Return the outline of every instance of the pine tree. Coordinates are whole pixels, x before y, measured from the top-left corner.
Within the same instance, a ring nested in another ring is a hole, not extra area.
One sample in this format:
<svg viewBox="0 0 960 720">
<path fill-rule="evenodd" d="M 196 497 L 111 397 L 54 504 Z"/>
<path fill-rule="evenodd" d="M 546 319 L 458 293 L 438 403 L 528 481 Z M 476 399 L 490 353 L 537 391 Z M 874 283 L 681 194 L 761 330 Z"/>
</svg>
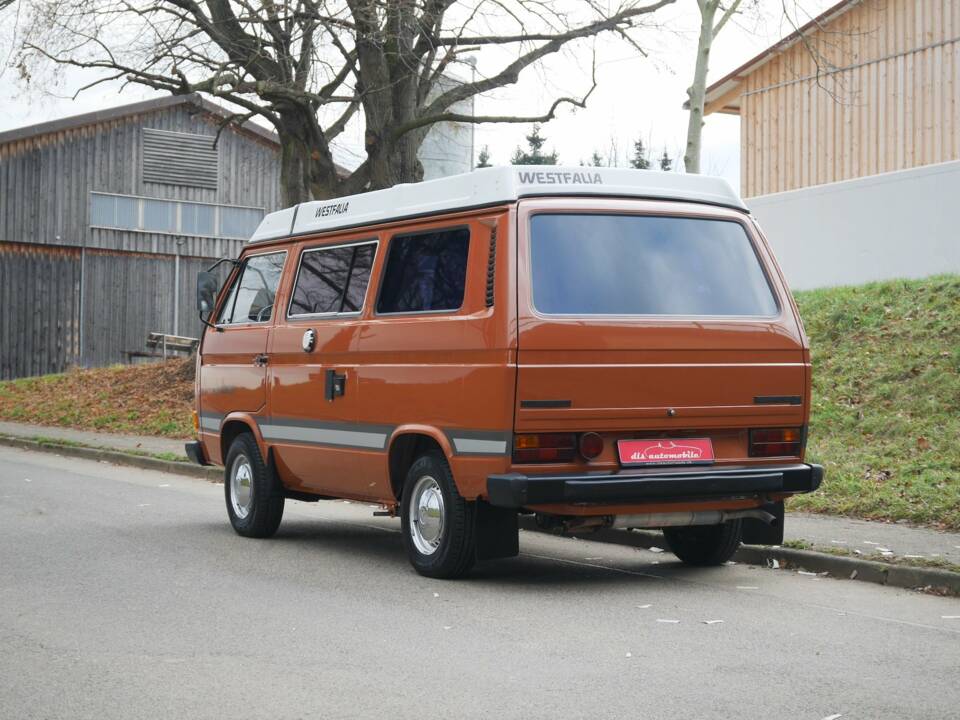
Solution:
<svg viewBox="0 0 960 720">
<path fill-rule="evenodd" d="M 527 152 L 518 147 L 511 159 L 511 163 L 515 165 L 557 165 L 557 152 L 545 153 L 542 149 L 547 140 L 540 133 L 540 125 L 534 123 L 531 134 L 525 136 L 529 147 Z"/>
<path fill-rule="evenodd" d="M 659 161 L 660 169 L 663 171 L 671 171 L 672 167 L 673 161 L 668 154 L 665 148 Z"/>
<path fill-rule="evenodd" d="M 483 168 L 492 167 L 489 161 L 490 159 L 489 147 L 485 144 L 480 151 L 478 157 L 478 161 L 475 167 L 478 168 Z"/>
<path fill-rule="evenodd" d="M 590 165 L 594 167 L 603 167 L 605 164 L 599 152 L 595 150 L 592 155 Z"/>
<path fill-rule="evenodd" d="M 649 169 L 650 167 L 649 152 L 641 138 L 638 138 L 634 143 L 634 152 L 633 156 L 630 160 L 631 167 L 638 169 Z"/>
</svg>

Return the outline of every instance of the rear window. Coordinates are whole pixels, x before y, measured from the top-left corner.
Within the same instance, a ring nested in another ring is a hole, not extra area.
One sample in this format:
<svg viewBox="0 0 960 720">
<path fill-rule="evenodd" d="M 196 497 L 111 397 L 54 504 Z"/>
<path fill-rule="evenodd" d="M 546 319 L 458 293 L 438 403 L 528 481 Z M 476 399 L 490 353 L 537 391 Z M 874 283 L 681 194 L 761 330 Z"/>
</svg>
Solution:
<svg viewBox="0 0 960 720">
<path fill-rule="evenodd" d="M 460 228 L 398 236 L 391 238 L 377 309 L 379 314 L 459 310 L 463 302 L 469 244 L 469 229 Z"/>
<path fill-rule="evenodd" d="M 731 221 L 668 217 L 588 214 L 539 214 L 531 218 L 531 246 L 533 299 L 536 310 L 544 314 L 603 315 L 776 316 L 778 308 L 752 243 L 740 223 Z"/>
</svg>

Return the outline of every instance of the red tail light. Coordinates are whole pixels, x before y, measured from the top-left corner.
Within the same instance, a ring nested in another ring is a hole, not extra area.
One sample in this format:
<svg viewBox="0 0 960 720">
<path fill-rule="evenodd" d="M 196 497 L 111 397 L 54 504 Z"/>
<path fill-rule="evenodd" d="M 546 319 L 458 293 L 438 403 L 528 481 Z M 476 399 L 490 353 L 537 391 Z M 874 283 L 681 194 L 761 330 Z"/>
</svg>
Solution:
<svg viewBox="0 0 960 720">
<path fill-rule="evenodd" d="M 597 433 L 593 432 L 588 432 L 580 435 L 579 446 L 580 453 L 585 459 L 590 460 L 599 456 L 603 450 L 604 444 L 603 438 Z"/>
<path fill-rule="evenodd" d="M 754 457 L 799 456 L 802 452 L 804 441 L 804 435 L 803 428 L 764 428 L 750 430 L 749 456 Z"/>
<path fill-rule="evenodd" d="M 514 436 L 513 451 L 513 463 L 537 463 L 568 462 L 573 460 L 576 452 L 576 439 L 574 434 L 562 433 L 549 433 L 545 434 L 522 434 Z"/>
</svg>

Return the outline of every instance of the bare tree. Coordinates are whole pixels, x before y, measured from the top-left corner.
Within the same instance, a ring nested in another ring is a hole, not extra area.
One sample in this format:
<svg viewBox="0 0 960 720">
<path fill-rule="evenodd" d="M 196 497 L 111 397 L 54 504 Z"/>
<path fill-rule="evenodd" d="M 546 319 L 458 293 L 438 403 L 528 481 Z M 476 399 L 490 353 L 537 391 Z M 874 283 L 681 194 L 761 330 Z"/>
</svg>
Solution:
<svg viewBox="0 0 960 720">
<path fill-rule="evenodd" d="M 704 122 L 704 111 L 706 84 L 711 49 L 714 39 L 735 14 L 740 11 L 743 0 L 733 0 L 725 9 L 721 5 L 721 0 L 696 0 L 700 11 L 701 20 L 693 81 L 687 91 L 689 107 L 687 138 L 684 160 L 686 173 L 699 173 L 702 142 L 702 130 Z M 748 0 L 755 5 L 759 0 Z M 717 20 L 718 10 L 721 16 Z"/>
<path fill-rule="evenodd" d="M 525 0 L 21 0 L 29 16 L 18 65 L 25 81 L 43 85 L 42 73 L 66 65 L 98 71 L 97 77 L 80 91 L 102 82 L 121 80 L 176 94 L 201 93 L 229 102 L 236 111 L 230 120 L 239 123 L 262 117 L 275 128 L 281 143 L 283 199 L 288 205 L 308 199 L 336 196 L 423 179 L 417 152 L 431 124 L 446 121 L 474 123 L 549 121 L 562 106 L 583 107 L 596 84 L 577 96 L 558 97 L 536 116 L 478 115 L 456 109 L 476 96 L 517 82 L 522 72 L 572 43 L 608 32 L 635 44 L 628 33 L 669 0 L 617 0 L 611 5 L 594 0 L 566 3 Z M 363 123 L 366 157 L 347 178 L 338 173 L 331 147 L 355 116 Z M 467 55 L 492 47 L 502 49 L 497 58 L 507 57 L 494 70 L 463 82 L 450 80 L 450 70 Z"/>
<path fill-rule="evenodd" d="M 686 147 L 683 159 L 686 173 L 699 173 L 701 168 L 702 136 L 707 76 L 712 45 L 717 35 L 735 16 L 752 15 L 757 19 L 762 16 L 763 8 L 759 0 L 730 0 L 726 5 L 720 0 L 697 0 L 701 20 L 693 82 L 687 91 L 689 115 Z M 833 77 L 829 87 L 824 80 L 834 75 L 837 68 L 829 53 L 834 44 L 829 39 L 813 43 L 799 20 L 799 16 L 805 14 L 801 0 L 780 0 L 781 21 L 799 35 L 799 40 L 815 66 L 817 86 L 827 92 L 835 102 L 845 102 L 846 91 L 839 78 Z M 812 30 L 825 30 L 814 18 Z"/>
</svg>

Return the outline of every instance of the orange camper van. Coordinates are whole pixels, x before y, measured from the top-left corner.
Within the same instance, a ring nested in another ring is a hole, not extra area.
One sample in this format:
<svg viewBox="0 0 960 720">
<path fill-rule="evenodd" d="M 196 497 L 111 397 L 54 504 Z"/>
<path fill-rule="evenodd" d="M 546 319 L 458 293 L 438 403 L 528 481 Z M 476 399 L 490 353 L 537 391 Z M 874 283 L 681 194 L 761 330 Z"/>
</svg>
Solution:
<svg viewBox="0 0 960 720">
<path fill-rule="evenodd" d="M 401 520 L 403 541 L 415 570 L 432 577 L 460 577 L 477 561 L 512 556 L 518 553 L 518 514 L 534 515 L 539 526 L 570 532 L 613 527 L 662 528 L 669 547 L 685 563 L 709 566 L 727 561 L 742 541 L 775 545 L 782 541 L 785 498 L 820 486 L 823 468 L 804 462 L 812 376 L 808 344 L 795 304 L 767 243 L 742 201 L 724 180 L 709 177 L 607 168 L 504 167 L 332 200 L 309 202 L 267 215 L 222 285 L 210 271 L 198 277 L 198 306 L 207 325 L 199 350 L 196 386 L 197 440 L 186 447 L 195 463 L 224 465 L 226 510 L 237 534 L 266 538 L 278 530 L 286 500 L 345 498 L 380 505 Z"/>
</svg>

